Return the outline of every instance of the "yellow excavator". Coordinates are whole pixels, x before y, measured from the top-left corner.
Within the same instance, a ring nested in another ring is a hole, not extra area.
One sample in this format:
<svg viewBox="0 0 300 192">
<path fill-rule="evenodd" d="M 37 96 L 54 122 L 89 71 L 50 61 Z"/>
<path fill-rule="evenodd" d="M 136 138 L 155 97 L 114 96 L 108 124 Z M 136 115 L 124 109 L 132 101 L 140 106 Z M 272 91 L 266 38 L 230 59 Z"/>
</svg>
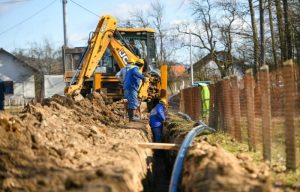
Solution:
<svg viewBox="0 0 300 192">
<path fill-rule="evenodd" d="M 156 103 L 161 98 L 166 97 L 167 83 L 167 65 L 162 65 L 160 70 L 156 69 L 157 63 L 155 45 L 155 30 L 148 28 L 117 28 L 117 21 L 112 15 L 106 15 L 101 17 L 96 29 L 90 36 L 88 45 L 83 52 L 76 52 L 81 54 L 81 58 L 76 70 L 72 69 L 65 71 L 65 81 L 67 85 L 65 88 L 65 94 L 69 95 L 81 93 L 83 96 L 94 91 L 104 93 L 109 97 L 116 100 L 122 98 L 123 94 L 122 84 L 115 75 L 119 70 L 127 65 L 129 60 L 133 61 L 142 65 L 141 69 L 149 78 L 149 82 L 141 85 L 139 93 L 139 97 L 144 101 L 148 101 L 152 105 Z M 128 43 L 133 40 L 140 51 L 140 57 L 134 53 L 134 51 Z"/>
</svg>

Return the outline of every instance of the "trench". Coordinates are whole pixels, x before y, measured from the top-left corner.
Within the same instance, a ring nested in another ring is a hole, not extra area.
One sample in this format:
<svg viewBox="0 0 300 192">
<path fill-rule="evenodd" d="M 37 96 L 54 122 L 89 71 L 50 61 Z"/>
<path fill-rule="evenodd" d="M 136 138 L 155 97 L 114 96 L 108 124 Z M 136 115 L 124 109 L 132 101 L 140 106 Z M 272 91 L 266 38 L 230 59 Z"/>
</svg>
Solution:
<svg viewBox="0 0 300 192">
<path fill-rule="evenodd" d="M 173 158 L 171 158 L 169 151 L 165 150 L 154 150 L 153 153 L 151 164 L 151 169 L 148 170 L 147 177 L 143 180 L 144 192 L 167 192 L 169 188 L 169 184 L 171 176 L 173 166 L 174 162 Z"/>
</svg>

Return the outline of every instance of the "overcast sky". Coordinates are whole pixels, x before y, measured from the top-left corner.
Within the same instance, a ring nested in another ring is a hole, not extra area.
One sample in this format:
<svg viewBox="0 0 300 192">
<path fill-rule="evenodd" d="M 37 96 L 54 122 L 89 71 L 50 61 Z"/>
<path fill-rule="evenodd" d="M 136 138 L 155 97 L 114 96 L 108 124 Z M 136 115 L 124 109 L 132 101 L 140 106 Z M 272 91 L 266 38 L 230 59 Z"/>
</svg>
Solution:
<svg viewBox="0 0 300 192">
<path fill-rule="evenodd" d="M 63 33 L 62 10 L 62 0 L 0 0 L 0 47 L 5 49 L 8 51 L 12 51 L 17 48 L 24 49 L 28 48 L 31 43 L 35 42 L 40 43 L 45 39 L 47 39 L 57 47 L 63 46 Z M 67 26 L 69 45 L 72 46 L 84 46 L 90 32 L 94 30 L 99 20 L 99 16 L 110 14 L 118 18 L 125 19 L 129 17 L 129 12 L 138 9 L 147 10 L 150 6 L 152 0 L 68 0 L 67 7 Z M 182 20 L 187 20 L 191 19 L 190 11 L 187 5 L 188 0 L 161 0 L 161 3 L 165 5 L 166 25 L 167 26 Z"/>
</svg>

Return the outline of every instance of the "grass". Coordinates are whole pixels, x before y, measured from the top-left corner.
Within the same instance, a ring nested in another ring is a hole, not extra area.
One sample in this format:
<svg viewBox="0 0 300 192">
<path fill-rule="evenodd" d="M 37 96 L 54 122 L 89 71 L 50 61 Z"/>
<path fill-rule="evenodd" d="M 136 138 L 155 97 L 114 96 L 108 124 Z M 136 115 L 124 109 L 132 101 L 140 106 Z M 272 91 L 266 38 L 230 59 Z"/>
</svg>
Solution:
<svg viewBox="0 0 300 192">
<path fill-rule="evenodd" d="M 269 166 L 271 169 L 271 181 L 278 184 L 290 186 L 299 186 L 300 184 L 300 167 L 295 171 L 287 171 L 285 167 L 285 157 L 280 153 L 278 152 L 282 152 L 282 149 L 278 149 L 276 146 L 272 148 L 272 153 L 277 155 L 273 155 L 272 160 L 271 162 L 266 162 Z M 249 155 L 253 161 L 258 163 L 263 162 L 261 150 L 253 151 L 249 151 L 249 148 L 247 143 L 238 143 L 227 134 L 226 133 L 218 132 L 218 133 L 211 135 L 206 136 L 208 140 L 208 142 L 214 145 L 215 144 L 222 146 L 224 149 L 234 154 L 244 153 L 245 154 Z M 298 164 L 299 166 L 300 161 L 299 157 L 298 160 Z M 283 147 L 282 143 L 280 146 Z"/>
<path fill-rule="evenodd" d="M 298 129 L 298 133 L 296 133 L 297 159 L 297 171 L 287 171 L 285 166 L 286 162 L 285 147 L 285 126 L 283 117 L 272 117 L 271 154 L 272 152 L 271 162 L 265 162 L 270 168 L 271 172 L 271 181 L 274 183 L 286 186 L 300 186 L 300 133 L 299 129 L 300 125 L 300 118 L 298 115 L 295 121 L 295 128 Z M 226 150 L 234 154 L 244 153 L 248 155 L 255 162 L 260 163 L 264 162 L 263 158 L 262 149 L 262 118 L 256 118 L 255 120 L 256 124 L 255 128 L 256 138 L 256 151 L 250 151 L 248 144 L 247 119 L 244 116 L 241 120 L 242 142 L 240 143 L 236 141 L 225 132 L 218 132 L 214 134 L 205 136 L 209 142 L 213 145 L 218 145 L 222 147 Z M 176 138 L 180 137 L 180 140 L 183 140 L 184 136 L 192 129 L 194 123 L 187 121 L 176 115 L 170 113 L 168 123 L 167 129 L 171 137 Z"/>
</svg>

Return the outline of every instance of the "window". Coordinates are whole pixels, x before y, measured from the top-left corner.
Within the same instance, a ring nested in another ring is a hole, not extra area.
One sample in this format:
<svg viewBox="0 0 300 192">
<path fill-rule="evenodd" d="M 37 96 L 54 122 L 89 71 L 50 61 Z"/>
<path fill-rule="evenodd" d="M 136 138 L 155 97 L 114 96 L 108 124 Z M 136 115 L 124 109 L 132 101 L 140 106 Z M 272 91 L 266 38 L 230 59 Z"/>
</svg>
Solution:
<svg viewBox="0 0 300 192">
<path fill-rule="evenodd" d="M 5 93 L 6 94 L 14 94 L 14 90 L 13 81 L 4 81 Z"/>
</svg>

